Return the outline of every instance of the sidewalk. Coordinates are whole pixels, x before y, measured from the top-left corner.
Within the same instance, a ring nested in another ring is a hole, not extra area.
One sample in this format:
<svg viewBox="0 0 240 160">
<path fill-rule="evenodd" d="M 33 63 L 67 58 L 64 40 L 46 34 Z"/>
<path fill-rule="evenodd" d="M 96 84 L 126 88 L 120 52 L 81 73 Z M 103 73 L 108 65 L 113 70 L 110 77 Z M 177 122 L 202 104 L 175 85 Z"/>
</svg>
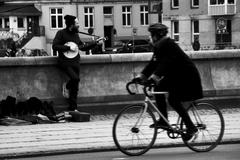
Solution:
<svg viewBox="0 0 240 160">
<path fill-rule="evenodd" d="M 112 128 L 115 115 L 108 115 L 106 116 L 92 116 L 90 122 L 72 123 L 42 124 L 37 125 L 15 126 L 0 126 L 0 159 L 5 157 L 26 156 L 38 155 L 53 154 L 63 153 L 78 152 L 86 152 L 106 150 L 111 150 L 116 149 L 115 145 L 112 138 Z M 223 142 L 227 143 L 231 143 L 240 142 L 240 108 L 234 108 L 232 109 L 226 109 L 222 110 L 225 121 L 225 131 L 223 139 Z M 183 144 L 181 139 L 176 139 L 174 140 L 167 137 L 166 133 L 162 133 L 158 135 L 155 145 L 162 146 L 170 146 L 179 144 Z"/>
</svg>

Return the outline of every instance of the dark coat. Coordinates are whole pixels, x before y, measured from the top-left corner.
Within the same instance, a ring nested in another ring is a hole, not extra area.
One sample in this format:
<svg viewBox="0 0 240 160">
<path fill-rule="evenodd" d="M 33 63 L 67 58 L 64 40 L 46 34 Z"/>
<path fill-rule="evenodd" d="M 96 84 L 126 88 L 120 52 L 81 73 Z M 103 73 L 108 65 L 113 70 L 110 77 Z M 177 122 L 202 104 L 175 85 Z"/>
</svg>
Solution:
<svg viewBox="0 0 240 160">
<path fill-rule="evenodd" d="M 63 45 L 67 42 L 73 42 L 77 44 L 79 49 L 83 51 L 86 51 L 92 48 L 97 45 L 97 43 L 93 41 L 94 42 L 83 43 L 80 38 L 78 34 L 79 33 L 71 32 L 65 28 L 66 29 L 59 30 L 55 36 L 53 40 L 53 42 L 52 47 L 53 51 L 58 51 L 59 63 L 61 63 L 69 65 L 79 65 L 80 61 L 80 55 L 77 56 L 71 59 L 67 58 L 63 55 L 63 52 L 70 50 L 70 47 L 65 45 Z"/>
<path fill-rule="evenodd" d="M 158 86 L 158 90 L 164 90 L 169 92 L 169 95 L 178 99 L 181 101 L 189 101 L 199 99 L 203 97 L 201 81 L 199 73 L 196 67 L 189 57 L 185 54 L 183 50 L 170 38 L 165 37 L 154 44 L 154 53 L 152 58 L 148 65 L 143 69 L 142 74 L 148 77 L 154 74 L 160 77 L 164 76 L 164 78 Z"/>
</svg>

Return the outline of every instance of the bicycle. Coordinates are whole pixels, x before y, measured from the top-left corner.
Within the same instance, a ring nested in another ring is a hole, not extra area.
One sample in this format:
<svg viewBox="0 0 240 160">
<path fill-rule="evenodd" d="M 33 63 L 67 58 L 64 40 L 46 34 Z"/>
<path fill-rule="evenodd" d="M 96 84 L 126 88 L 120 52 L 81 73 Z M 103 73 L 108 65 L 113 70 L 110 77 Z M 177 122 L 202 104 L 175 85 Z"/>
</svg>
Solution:
<svg viewBox="0 0 240 160">
<path fill-rule="evenodd" d="M 149 86 L 143 85 L 143 92 L 145 95 L 145 99 L 144 103 L 138 104 L 129 105 L 122 109 L 114 121 L 112 133 L 114 142 L 118 149 L 123 153 L 130 156 L 138 156 L 143 154 L 147 152 L 153 146 L 158 134 L 158 127 L 150 127 L 150 124 L 156 124 L 156 120 L 157 116 L 164 119 L 168 125 L 170 129 L 166 129 L 168 137 L 173 139 L 180 138 L 186 133 L 186 128 L 182 119 L 178 116 L 176 124 L 171 124 L 163 115 L 158 109 L 151 98 L 155 94 L 161 94 L 165 95 L 165 100 L 167 100 L 168 92 L 155 92 L 152 90 L 153 86 Z M 185 141 L 182 139 L 185 145 L 190 149 L 196 152 L 205 152 L 213 150 L 220 142 L 223 136 L 225 127 L 224 120 L 222 114 L 218 108 L 209 103 L 199 102 L 190 102 L 189 108 L 188 106 L 187 110 L 188 114 L 199 131 L 197 135 L 193 141 Z M 137 85 L 141 85 L 134 82 L 129 82 L 126 86 L 127 91 L 132 95 L 137 93 L 130 91 L 129 86 L 133 84 Z"/>
</svg>

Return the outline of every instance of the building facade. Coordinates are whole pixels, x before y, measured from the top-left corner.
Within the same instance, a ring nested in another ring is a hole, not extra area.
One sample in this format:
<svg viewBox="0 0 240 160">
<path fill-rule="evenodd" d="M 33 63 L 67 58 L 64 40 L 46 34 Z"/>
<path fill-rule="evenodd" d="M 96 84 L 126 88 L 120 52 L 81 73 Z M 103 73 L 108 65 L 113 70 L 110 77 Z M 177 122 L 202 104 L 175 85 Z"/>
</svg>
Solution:
<svg viewBox="0 0 240 160">
<path fill-rule="evenodd" d="M 144 39 L 148 38 L 149 34 L 147 30 L 149 23 L 159 22 L 159 0 L 90 0 L 89 1 L 83 0 L 39 0 L 35 1 L 27 0 L 18 1 L 20 0 L 12 1 L 5 0 L 5 4 L 9 4 L 14 3 L 22 4 L 24 1 L 24 5 L 29 4 L 34 4 L 34 7 L 42 14 L 38 16 L 38 26 L 44 26 L 44 32 L 46 44 L 46 51 L 52 54 L 51 45 L 52 45 L 52 41 L 57 31 L 65 27 L 64 20 L 64 15 L 69 14 L 76 16 L 79 20 L 80 24 L 80 31 L 87 33 L 89 28 L 91 28 L 94 30 L 93 34 L 98 35 L 102 37 L 108 37 L 108 41 L 104 42 L 106 47 L 111 47 L 114 41 L 118 39 L 131 39 L 134 35 L 134 38 L 144 38 Z M 27 16 L 22 16 L 23 21 L 22 24 L 22 30 L 27 30 Z M 19 31 L 16 26 L 18 23 L 14 26 L 12 24 L 10 20 L 8 29 L 9 28 L 15 32 Z M 87 41 L 91 40 L 91 37 L 84 35 L 80 35 L 83 41 Z M 19 19 L 17 15 L 15 15 L 15 19 Z M 4 22 L 2 25 L 5 26 Z"/>
<path fill-rule="evenodd" d="M 200 49 L 204 50 L 213 49 L 239 48 L 240 48 L 240 0 L 163 0 L 162 6 L 163 10 L 163 23 L 167 25 L 170 29 L 170 36 L 176 40 L 185 50 L 192 50 L 192 44 L 196 38 L 198 39 L 201 45 Z"/>
<path fill-rule="evenodd" d="M 192 45 L 195 39 L 200 41 L 200 50 L 234 48 L 240 48 L 240 0 L 87 0 L 3 0 L 0 4 L 0 39 L 11 37 L 22 39 L 31 33 L 30 40 L 25 46 L 27 48 L 38 48 L 46 50 L 49 55 L 52 55 L 51 47 L 53 38 L 58 30 L 65 27 L 63 16 L 67 14 L 75 15 L 80 20 L 80 31 L 87 32 L 90 27 L 94 30 L 93 34 L 108 38 L 109 40 L 105 42 L 105 47 L 111 47 L 116 39 L 147 39 L 149 35 L 147 29 L 149 24 L 161 21 L 169 27 L 169 36 L 175 39 L 184 50 L 192 50 Z M 90 41 L 91 37 L 84 35 L 80 35 L 83 41 Z"/>
</svg>

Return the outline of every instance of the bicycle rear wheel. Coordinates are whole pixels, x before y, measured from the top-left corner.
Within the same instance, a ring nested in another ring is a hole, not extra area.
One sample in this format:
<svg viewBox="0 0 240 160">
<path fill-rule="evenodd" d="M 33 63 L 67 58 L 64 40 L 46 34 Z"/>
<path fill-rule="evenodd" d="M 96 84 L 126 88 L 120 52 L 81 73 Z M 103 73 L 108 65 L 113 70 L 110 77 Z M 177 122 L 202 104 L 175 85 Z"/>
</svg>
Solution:
<svg viewBox="0 0 240 160">
<path fill-rule="evenodd" d="M 116 145 L 119 150 L 123 153 L 130 156 L 136 156 L 141 155 L 148 151 L 152 146 L 154 143 L 156 139 L 157 133 L 157 129 L 155 128 L 150 128 L 149 125 L 155 123 L 156 121 L 155 117 L 152 112 L 148 109 L 146 110 L 145 106 L 141 104 L 137 105 L 131 105 L 124 108 L 117 116 L 114 122 L 113 127 L 113 138 Z"/>
<path fill-rule="evenodd" d="M 186 141 L 183 142 L 192 150 L 198 152 L 206 152 L 211 150 L 215 148 L 219 143 L 222 139 L 224 132 L 225 125 L 224 123 L 224 119 L 222 115 L 222 114 L 218 108 L 208 103 L 198 103 L 190 106 L 187 110 L 190 117 L 193 122 L 198 129 L 199 131 L 197 138 L 190 142 Z M 184 128 L 185 126 L 184 125 L 180 128 Z"/>
</svg>

